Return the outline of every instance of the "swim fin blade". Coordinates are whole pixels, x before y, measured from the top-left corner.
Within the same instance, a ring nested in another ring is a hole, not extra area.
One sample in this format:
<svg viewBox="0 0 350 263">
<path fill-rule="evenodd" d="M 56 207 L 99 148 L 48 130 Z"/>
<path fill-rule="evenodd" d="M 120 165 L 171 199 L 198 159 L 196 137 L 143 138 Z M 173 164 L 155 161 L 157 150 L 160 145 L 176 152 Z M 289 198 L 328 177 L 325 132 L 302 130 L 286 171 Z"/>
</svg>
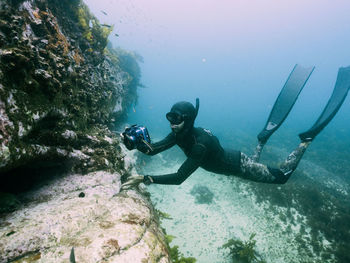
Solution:
<svg viewBox="0 0 350 263">
<path fill-rule="evenodd" d="M 339 68 L 335 86 L 332 94 L 326 106 L 320 116 L 312 127 L 307 131 L 298 135 L 302 141 L 312 141 L 318 134 L 332 119 L 336 114 L 343 103 L 347 95 L 350 88 L 350 66 L 346 67 Z"/>
<path fill-rule="evenodd" d="M 262 131 L 258 135 L 258 139 L 260 144 L 265 144 L 269 138 L 280 126 L 286 118 L 294 105 L 299 95 L 313 71 L 315 67 L 303 67 L 297 64 L 296 64 L 293 69 L 284 85 L 277 98 L 271 111 L 268 119 L 265 126 Z"/>
</svg>

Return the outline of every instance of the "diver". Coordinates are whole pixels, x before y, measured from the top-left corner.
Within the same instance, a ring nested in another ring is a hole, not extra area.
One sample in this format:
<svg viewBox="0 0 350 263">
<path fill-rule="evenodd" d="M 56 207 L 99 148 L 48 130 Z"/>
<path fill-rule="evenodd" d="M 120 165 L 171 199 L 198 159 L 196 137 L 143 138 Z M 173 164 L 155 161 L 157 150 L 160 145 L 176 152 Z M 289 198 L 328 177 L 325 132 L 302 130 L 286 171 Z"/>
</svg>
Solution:
<svg viewBox="0 0 350 263">
<path fill-rule="evenodd" d="M 257 182 L 275 184 L 285 184 L 297 167 L 306 149 L 317 135 L 329 122 L 334 116 L 343 102 L 350 87 L 350 67 L 340 68 L 336 84 L 333 93 L 321 115 L 311 129 L 299 135 L 301 141 L 297 148 L 289 154 L 287 158 L 277 169 L 258 162 L 263 147 L 274 131 L 282 124 L 292 107 L 314 68 L 306 68 L 296 65 L 291 73 L 277 99 L 264 129 L 258 136 L 259 143 L 252 158 L 242 152 L 223 148 L 216 136 L 206 129 L 193 126 L 199 110 L 199 99 L 196 99 L 196 107 L 189 102 L 182 101 L 174 104 L 166 115 L 172 131 L 162 141 L 151 143 L 146 127 L 134 126 L 126 129 L 122 135 L 124 143 L 129 150 L 136 148 L 147 155 L 155 155 L 176 145 L 180 147 L 187 157 L 176 173 L 161 175 L 134 175 L 129 177 L 126 182 L 122 184 L 122 190 L 128 189 L 142 182 L 148 185 L 152 183 L 157 184 L 179 185 L 200 167 L 210 172 L 227 175 L 235 175 L 245 179 Z"/>
</svg>

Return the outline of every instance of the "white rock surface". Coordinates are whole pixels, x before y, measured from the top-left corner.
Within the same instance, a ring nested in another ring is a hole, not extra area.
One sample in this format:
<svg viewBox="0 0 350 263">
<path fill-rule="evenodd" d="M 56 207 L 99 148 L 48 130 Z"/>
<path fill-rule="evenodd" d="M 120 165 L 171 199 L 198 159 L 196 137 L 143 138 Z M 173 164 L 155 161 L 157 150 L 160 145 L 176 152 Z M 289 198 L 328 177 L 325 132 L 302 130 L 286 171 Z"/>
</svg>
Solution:
<svg viewBox="0 0 350 263">
<path fill-rule="evenodd" d="M 24 207 L 0 219 L 0 263 L 15 259 L 18 259 L 13 262 L 41 262 L 50 263 L 69 262 L 70 251 L 74 246 L 76 262 L 92 263 L 101 262 L 135 263 L 156 262 L 170 262 L 164 239 L 163 233 L 159 230 L 158 223 L 154 218 L 152 205 L 143 194 L 134 190 L 120 193 L 120 174 L 104 172 L 95 172 L 85 175 L 75 174 L 66 176 L 25 195 L 28 202 Z M 79 197 L 83 192 L 85 197 Z M 27 259 L 22 258 L 27 255 Z"/>
</svg>

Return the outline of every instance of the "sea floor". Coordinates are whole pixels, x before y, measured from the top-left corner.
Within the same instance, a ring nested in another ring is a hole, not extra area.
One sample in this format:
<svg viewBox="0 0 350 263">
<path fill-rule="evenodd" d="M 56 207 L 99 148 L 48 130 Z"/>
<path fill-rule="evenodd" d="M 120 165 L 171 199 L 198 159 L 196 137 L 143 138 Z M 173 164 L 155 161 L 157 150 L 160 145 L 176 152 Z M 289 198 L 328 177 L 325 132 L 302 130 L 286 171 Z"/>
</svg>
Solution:
<svg viewBox="0 0 350 263">
<path fill-rule="evenodd" d="M 166 230 L 167 234 L 177 237 L 170 244 L 179 246 L 179 250 L 187 257 L 195 257 L 199 263 L 227 263 L 232 262 L 228 255 L 228 250 L 220 248 L 231 238 L 247 241 L 252 234 L 256 234 L 254 238 L 256 242 L 256 250 L 265 261 L 274 263 L 313 262 L 317 259 L 308 247 L 306 238 L 306 250 L 300 249 L 300 244 L 296 240 L 300 239 L 300 228 L 304 229 L 303 238 L 307 237 L 310 229 L 306 224 L 306 219 L 294 209 L 287 215 L 287 209 L 282 207 L 276 207 L 272 209 L 269 203 L 256 202 L 255 192 L 251 191 L 251 183 L 236 177 L 213 174 L 199 168 L 195 173 L 190 176 L 182 185 L 151 185 L 147 188 L 151 194 L 151 198 L 156 208 L 170 215 L 173 219 L 163 219 L 162 225 Z M 146 174 L 165 174 L 175 172 L 183 160 L 165 161 L 161 156 L 152 157 L 142 169 Z M 284 185 L 277 188 L 281 191 L 288 186 Z M 324 239 L 323 244 L 327 246 L 328 242 Z M 289 220 L 281 219 L 287 217 L 293 217 Z"/>
</svg>

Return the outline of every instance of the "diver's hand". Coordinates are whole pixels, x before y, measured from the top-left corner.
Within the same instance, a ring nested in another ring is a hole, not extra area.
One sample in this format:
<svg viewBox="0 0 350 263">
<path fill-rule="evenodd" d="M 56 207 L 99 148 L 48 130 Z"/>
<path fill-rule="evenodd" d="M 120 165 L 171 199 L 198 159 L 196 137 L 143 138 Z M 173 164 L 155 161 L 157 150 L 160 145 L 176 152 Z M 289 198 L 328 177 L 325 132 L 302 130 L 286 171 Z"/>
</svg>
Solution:
<svg viewBox="0 0 350 263">
<path fill-rule="evenodd" d="M 134 187 L 139 185 L 139 184 L 143 182 L 144 178 L 144 176 L 142 175 L 133 175 L 129 177 L 128 177 L 126 182 L 121 185 L 121 187 L 120 191 L 127 190 L 128 190 Z"/>
</svg>

